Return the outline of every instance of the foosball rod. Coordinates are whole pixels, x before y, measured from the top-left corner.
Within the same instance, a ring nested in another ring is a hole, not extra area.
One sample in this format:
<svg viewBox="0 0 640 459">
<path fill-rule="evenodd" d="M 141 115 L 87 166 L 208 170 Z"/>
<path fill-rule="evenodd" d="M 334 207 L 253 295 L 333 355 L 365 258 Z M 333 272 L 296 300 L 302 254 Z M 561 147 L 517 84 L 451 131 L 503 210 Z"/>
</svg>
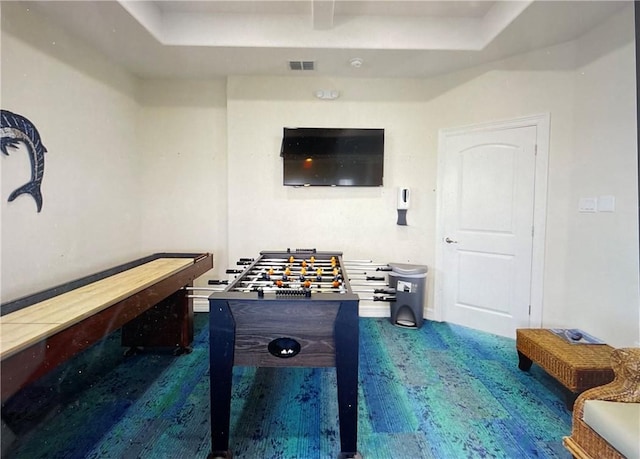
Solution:
<svg viewBox="0 0 640 459">
<path fill-rule="evenodd" d="M 393 295 L 389 296 L 379 296 L 363 297 L 359 295 L 358 296 L 360 300 L 374 301 L 395 302 L 397 298 Z M 312 294 L 339 293 L 341 292 L 336 292 L 336 289 L 314 289 L 312 288 L 308 290 Z M 263 293 L 272 293 L 276 294 L 283 289 L 272 287 L 266 287 L 261 289 Z M 233 290 L 235 290 L 246 293 L 257 292 L 258 290 L 251 288 L 238 288 Z M 365 293 L 371 293 L 370 291 Z"/>
<path fill-rule="evenodd" d="M 392 270 L 391 268 L 383 267 L 382 266 L 374 268 L 368 267 L 357 267 L 345 266 L 344 268 L 348 273 L 359 272 L 370 272 L 374 273 L 387 272 L 391 272 Z"/>
<path fill-rule="evenodd" d="M 386 280 L 385 276 L 375 276 L 361 275 L 355 274 L 357 275 L 349 275 L 348 277 L 350 281 L 353 280 L 378 281 L 386 281 Z"/>
<path fill-rule="evenodd" d="M 387 281 L 386 276 L 373 276 L 361 275 L 355 274 L 357 275 L 349 275 L 348 278 L 350 282 L 355 281 Z M 244 276 L 242 281 L 246 281 L 252 278 L 256 281 L 269 281 L 269 279 L 264 279 L 263 276 L 264 273 L 257 273 Z M 315 281 L 317 276 L 312 273 L 307 273 L 305 276 L 305 280 Z M 297 279 L 300 277 L 300 273 L 292 272 L 286 276 Z M 329 274 L 320 276 L 324 279 L 331 279 L 327 282 L 329 282 L 333 281 L 334 277 Z M 272 279 L 278 280 L 277 278 L 283 274 L 281 273 L 275 273 L 272 275 Z M 319 282 L 326 282 L 328 280 L 323 280 Z"/>
<path fill-rule="evenodd" d="M 206 295 L 186 295 L 187 298 L 200 299 L 207 299 L 210 297 Z"/>
<path fill-rule="evenodd" d="M 256 265 L 268 264 L 285 265 L 298 264 L 304 261 L 308 264 L 321 264 L 325 265 L 335 263 L 337 266 L 338 262 L 338 259 L 336 259 L 332 262 L 330 258 L 320 259 L 315 259 L 313 262 L 308 259 L 294 259 L 294 261 L 289 261 L 289 259 L 283 258 L 284 259 L 270 258 L 266 258 L 256 262 Z"/>
<path fill-rule="evenodd" d="M 248 293 L 261 291 L 265 293 L 277 293 L 278 291 L 297 290 L 301 292 L 305 291 L 296 287 L 284 287 L 266 286 L 264 287 L 237 287 L 232 290 L 234 292 Z M 332 293 L 337 294 L 346 293 L 346 289 L 345 289 L 339 287 L 335 288 L 309 288 L 305 290 L 314 293 L 323 294 L 328 293 Z"/>
<path fill-rule="evenodd" d="M 387 270 L 391 271 L 391 268 L 385 263 L 363 263 L 343 262 L 341 266 L 351 269 L 359 269 L 357 270 L 377 268 L 379 270 Z M 301 266 L 301 262 L 291 262 L 283 260 L 264 260 L 257 263 L 253 266 L 254 269 L 260 267 L 274 267 L 283 266 L 296 267 Z M 326 260 L 317 260 L 312 263 L 307 261 L 307 266 L 311 268 L 324 267 L 339 267 L 338 263 L 332 263 Z"/>
<path fill-rule="evenodd" d="M 293 262 L 289 261 L 289 258 L 265 258 L 258 260 L 256 264 L 264 263 L 266 262 L 287 264 L 305 261 L 310 263 L 311 257 L 294 257 Z M 360 260 L 356 259 L 351 260 L 349 259 L 343 259 L 342 264 L 359 265 L 375 265 L 386 266 L 387 263 L 378 262 L 368 259 L 364 259 Z M 331 257 L 318 258 L 314 258 L 314 263 L 331 263 Z M 237 263 L 244 265 L 248 263 L 252 263 L 256 260 L 252 259 L 240 258 Z M 334 258 L 336 262 L 339 259 Z"/>
<path fill-rule="evenodd" d="M 307 272 L 313 272 L 318 270 L 316 269 L 321 269 L 324 271 L 330 271 L 334 269 L 341 271 L 345 269 L 348 273 L 358 275 L 362 272 L 366 273 L 370 272 L 374 273 L 389 272 L 393 269 L 381 265 L 377 267 L 365 267 L 361 266 L 355 267 L 344 266 L 343 268 L 329 266 L 325 267 L 311 266 L 307 267 Z M 280 267 L 276 267 L 275 270 L 272 265 L 261 267 L 255 266 L 251 269 L 246 271 L 236 272 L 239 270 L 229 270 L 228 274 L 239 274 L 242 272 L 251 273 L 260 272 L 258 273 L 266 272 L 272 269 L 276 272 L 281 272 L 285 270 Z M 303 267 L 299 266 L 291 266 L 281 265 L 287 267 L 284 269 L 288 269 L 293 273 L 300 272 Z"/>
<path fill-rule="evenodd" d="M 383 281 L 365 281 L 361 280 L 351 281 L 350 279 L 349 283 L 352 287 L 365 286 L 388 286 L 388 283 Z M 281 279 L 271 280 L 255 280 L 243 279 L 238 282 L 238 284 L 243 285 L 251 284 L 256 285 L 270 286 L 276 281 Z M 332 281 L 317 281 L 309 279 L 312 285 L 328 285 L 332 284 Z M 305 282 L 297 279 L 290 279 L 292 280 L 282 281 L 283 282 L 293 284 L 301 284 Z"/>
<path fill-rule="evenodd" d="M 376 301 L 390 302 L 394 302 L 396 301 L 396 297 L 375 297 L 377 296 L 371 297 L 360 297 L 359 295 L 359 299 L 363 301 L 371 301 L 378 302 Z"/>
<path fill-rule="evenodd" d="M 291 267 L 298 267 L 302 266 L 303 262 L 307 265 L 303 267 L 315 268 L 313 267 L 339 267 L 341 266 L 356 269 L 374 268 L 391 270 L 391 267 L 387 263 L 379 262 L 372 263 L 356 262 L 342 262 L 341 264 L 327 260 L 316 260 L 313 262 L 305 260 L 300 260 L 292 262 L 285 260 L 266 259 L 255 263 L 252 267 L 255 269 L 257 268 L 274 267 L 284 266 Z M 245 270 L 249 265 L 242 264 L 245 262 L 238 262 L 240 266 L 245 266 Z"/>
<path fill-rule="evenodd" d="M 241 283 L 261 283 L 268 284 L 279 280 L 285 282 L 303 282 L 308 281 L 312 283 L 321 283 L 330 284 L 337 280 L 341 282 L 342 278 L 337 279 L 333 276 L 323 275 L 319 280 L 316 276 L 308 275 L 301 279 L 300 276 L 292 273 L 291 275 L 288 275 L 286 279 L 282 278 L 279 274 L 275 274 L 269 278 L 265 278 L 260 275 L 246 276 L 236 282 Z M 349 283 L 352 283 L 364 285 L 382 283 L 386 284 L 388 283 L 386 279 L 382 277 L 371 276 L 367 278 L 363 277 L 348 277 Z"/>
<path fill-rule="evenodd" d="M 341 265 L 329 263 L 330 262 L 320 262 L 308 263 L 305 267 L 300 264 L 281 261 L 279 262 L 268 262 L 255 264 L 251 269 L 253 270 L 264 269 L 282 269 L 282 267 L 293 269 L 307 268 L 307 269 L 312 270 L 320 268 L 323 269 L 344 268 L 348 270 L 365 271 L 369 270 L 382 271 L 393 271 L 388 265 L 383 263 L 377 264 L 349 264 L 345 263 Z M 234 270 L 227 270 L 227 273 L 239 273 L 244 271 L 236 269 Z"/>
<path fill-rule="evenodd" d="M 191 291 L 211 291 L 215 292 L 222 291 L 227 287 L 225 285 L 221 285 L 217 287 L 184 287 L 184 290 Z"/>
<path fill-rule="evenodd" d="M 344 266 L 355 267 L 388 267 L 388 263 L 378 262 L 370 262 L 350 261 L 343 261 Z"/>
<path fill-rule="evenodd" d="M 395 295 L 396 294 L 396 290 L 392 288 L 380 288 L 372 289 L 368 288 L 370 289 L 352 289 L 353 294 L 354 293 L 371 293 L 375 294 L 380 293 L 387 294 L 391 294 Z"/>
</svg>

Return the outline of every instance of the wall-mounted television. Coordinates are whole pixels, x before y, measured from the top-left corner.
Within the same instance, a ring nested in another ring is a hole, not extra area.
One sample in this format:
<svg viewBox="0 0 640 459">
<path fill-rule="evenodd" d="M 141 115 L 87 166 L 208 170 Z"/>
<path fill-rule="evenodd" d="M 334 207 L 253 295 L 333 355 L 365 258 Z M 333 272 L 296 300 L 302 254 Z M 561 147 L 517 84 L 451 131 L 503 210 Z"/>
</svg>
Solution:
<svg viewBox="0 0 640 459">
<path fill-rule="evenodd" d="M 283 185 L 288 186 L 344 186 L 367 187 L 383 186 L 384 146 L 384 129 L 370 128 L 315 128 L 299 127 L 297 128 L 284 128 L 281 150 L 283 161 Z"/>
</svg>

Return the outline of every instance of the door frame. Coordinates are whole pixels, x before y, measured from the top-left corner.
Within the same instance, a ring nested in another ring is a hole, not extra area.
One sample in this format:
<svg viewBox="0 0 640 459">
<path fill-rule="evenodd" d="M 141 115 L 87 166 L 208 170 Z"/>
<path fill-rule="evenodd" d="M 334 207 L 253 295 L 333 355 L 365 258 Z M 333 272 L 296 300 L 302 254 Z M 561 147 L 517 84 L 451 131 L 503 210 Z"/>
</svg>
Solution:
<svg viewBox="0 0 640 459">
<path fill-rule="evenodd" d="M 534 196 L 534 217 L 533 222 L 534 228 L 532 254 L 531 285 L 529 327 L 541 327 L 542 323 L 544 266 L 546 231 L 548 163 L 550 136 L 550 113 L 535 115 L 506 120 L 449 128 L 443 128 L 439 130 L 438 143 L 438 156 L 436 202 L 436 252 L 434 280 L 434 306 L 433 311 L 427 310 L 427 318 L 437 321 L 442 321 L 445 315 L 444 294 L 444 275 L 443 269 L 444 261 L 444 227 L 442 186 L 444 182 L 445 170 L 445 139 L 449 136 L 532 126 L 536 126 L 536 146 Z"/>
</svg>

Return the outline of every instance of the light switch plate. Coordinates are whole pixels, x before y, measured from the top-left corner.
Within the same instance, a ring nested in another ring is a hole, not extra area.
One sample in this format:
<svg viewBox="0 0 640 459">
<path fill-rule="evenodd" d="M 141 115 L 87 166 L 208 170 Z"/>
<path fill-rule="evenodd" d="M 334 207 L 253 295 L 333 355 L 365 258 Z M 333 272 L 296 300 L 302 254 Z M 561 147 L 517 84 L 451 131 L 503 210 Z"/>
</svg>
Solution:
<svg viewBox="0 0 640 459">
<path fill-rule="evenodd" d="M 598 196 L 597 209 L 600 212 L 615 212 L 615 197 L 610 195 L 604 196 Z"/>
<path fill-rule="evenodd" d="M 597 206 L 598 202 L 597 198 L 593 197 L 588 197 L 590 198 L 580 198 L 579 203 L 579 209 L 578 207 L 579 212 L 584 212 L 588 213 L 593 212 L 597 212 Z"/>
</svg>

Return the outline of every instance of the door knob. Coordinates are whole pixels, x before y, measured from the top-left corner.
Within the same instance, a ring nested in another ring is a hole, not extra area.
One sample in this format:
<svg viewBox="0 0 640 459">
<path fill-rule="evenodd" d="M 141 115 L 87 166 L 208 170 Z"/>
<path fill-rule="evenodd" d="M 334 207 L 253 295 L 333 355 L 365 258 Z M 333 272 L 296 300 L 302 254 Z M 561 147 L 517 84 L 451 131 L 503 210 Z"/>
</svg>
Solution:
<svg viewBox="0 0 640 459">
<path fill-rule="evenodd" d="M 451 244 L 456 244 L 459 242 L 454 240 L 453 240 L 448 237 L 446 237 L 445 240 L 446 243 Z"/>
</svg>

